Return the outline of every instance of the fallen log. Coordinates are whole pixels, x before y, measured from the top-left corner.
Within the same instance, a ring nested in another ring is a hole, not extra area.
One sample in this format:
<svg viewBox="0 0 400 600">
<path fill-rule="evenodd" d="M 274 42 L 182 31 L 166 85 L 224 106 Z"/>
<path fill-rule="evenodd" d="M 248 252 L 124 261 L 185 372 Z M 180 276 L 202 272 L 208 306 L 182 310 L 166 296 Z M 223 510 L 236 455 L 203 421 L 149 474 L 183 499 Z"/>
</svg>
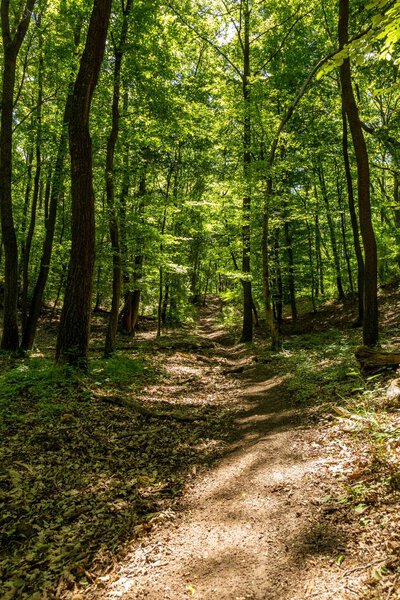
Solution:
<svg viewBox="0 0 400 600">
<path fill-rule="evenodd" d="M 400 365 L 400 352 L 387 352 L 370 349 L 366 347 L 360 347 L 355 351 L 355 356 L 360 365 L 361 369 L 365 371 L 375 370 L 387 367 L 395 369 Z"/>
</svg>

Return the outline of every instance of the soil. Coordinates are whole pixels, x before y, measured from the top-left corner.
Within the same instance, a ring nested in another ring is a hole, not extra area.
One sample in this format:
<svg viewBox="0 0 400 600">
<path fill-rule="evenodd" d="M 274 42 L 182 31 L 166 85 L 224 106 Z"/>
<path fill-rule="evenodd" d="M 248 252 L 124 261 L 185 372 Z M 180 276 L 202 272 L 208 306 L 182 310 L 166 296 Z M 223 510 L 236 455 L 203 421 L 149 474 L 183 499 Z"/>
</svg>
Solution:
<svg viewBox="0 0 400 600">
<path fill-rule="evenodd" d="M 196 334 L 204 343 L 203 348 L 169 354 L 163 361 L 176 380 L 147 391 L 148 395 L 194 406 L 205 402 L 237 411 L 231 438 L 217 463 L 207 467 L 193 468 L 192 478 L 178 507 L 165 522 L 155 526 L 140 539 L 134 540 L 121 557 L 84 593 L 77 591 L 76 596 L 93 600 L 185 599 L 192 596 L 203 600 L 308 599 L 400 598 L 400 585 L 395 577 L 388 580 L 387 589 L 375 594 L 370 572 L 384 564 L 384 558 L 372 550 L 368 538 L 340 504 L 329 502 L 337 494 L 341 472 L 340 463 L 349 454 L 345 443 L 335 437 L 335 428 L 325 420 L 316 417 L 315 409 L 293 407 L 284 374 L 276 374 L 272 365 L 257 362 L 243 345 L 235 345 L 230 334 L 218 327 L 214 319 L 219 307 L 214 304 L 202 310 Z"/>
</svg>

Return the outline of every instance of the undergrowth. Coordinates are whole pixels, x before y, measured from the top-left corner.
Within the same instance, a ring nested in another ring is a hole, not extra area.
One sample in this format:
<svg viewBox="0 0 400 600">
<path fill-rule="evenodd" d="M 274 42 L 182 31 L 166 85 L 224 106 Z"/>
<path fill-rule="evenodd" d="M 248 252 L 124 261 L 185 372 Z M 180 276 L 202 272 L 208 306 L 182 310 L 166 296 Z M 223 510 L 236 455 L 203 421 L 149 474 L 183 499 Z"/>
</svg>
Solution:
<svg viewBox="0 0 400 600">
<path fill-rule="evenodd" d="M 260 355 L 261 360 L 273 363 L 276 370 L 281 372 L 286 378 L 286 386 L 293 405 L 302 408 L 313 407 L 322 415 L 329 414 L 343 423 L 344 429 L 351 434 L 354 444 L 361 450 L 363 466 L 361 478 L 368 480 L 364 485 L 366 497 L 370 494 L 370 486 L 379 487 L 381 496 L 390 496 L 400 490 L 400 399 L 388 400 L 386 393 L 389 383 L 395 376 L 393 371 L 383 370 L 377 373 L 362 374 L 354 355 L 354 350 L 360 343 L 360 334 L 356 331 L 327 330 L 323 332 L 306 334 L 285 338 L 282 352 L 272 353 L 264 343 Z"/>
<path fill-rule="evenodd" d="M 121 550 L 125 541 L 151 528 L 180 494 L 192 465 L 213 453 L 226 434 L 227 425 L 223 416 L 210 408 L 207 422 L 181 422 L 139 414 L 132 408 L 102 402 L 104 396 L 140 399 L 141 391 L 147 386 L 158 382 L 163 375 L 161 364 L 143 353 L 131 355 L 121 352 L 109 359 L 91 360 L 87 375 L 56 366 L 44 357 L 5 362 L 0 381 L 0 597 L 4 600 L 15 598 L 37 600 L 60 597 L 77 582 L 84 587 L 92 581 L 95 571 L 110 560 L 110 556 Z"/>
</svg>

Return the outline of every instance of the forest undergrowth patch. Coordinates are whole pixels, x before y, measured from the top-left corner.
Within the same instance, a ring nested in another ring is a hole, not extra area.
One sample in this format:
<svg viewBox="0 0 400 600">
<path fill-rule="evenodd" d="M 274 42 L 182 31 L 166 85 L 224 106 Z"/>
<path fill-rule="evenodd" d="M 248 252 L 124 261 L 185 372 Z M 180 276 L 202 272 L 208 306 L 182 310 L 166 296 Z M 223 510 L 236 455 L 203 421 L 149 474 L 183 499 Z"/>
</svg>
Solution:
<svg viewBox="0 0 400 600">
<path fill-rule="evenodd" d="M 169 512 L 198 465 L 216 455 L 227 435 L 229 424 L 225 412 L 209 406 L 185 406 L 185 414 L 190 411 L 192 421 L 171 418 L 163 405 L 165 419 L 160 419 L 146 395 L 148 386 L 171 386 L 171 378 L 161 364 L 161 358 L 141 353 L 120 353 L 109 359 L 91 360 L 87 376 L 57 366 L 42 357 L 7 363 L 0 378 L 0 465 L 1 550 L 0 555 L 0 596 L 5 600 L 16 598 L 36 600 L 61 597 L 77 583 L 84 587 L 96 578 L 96 569 L 108 564 L 132 535 L 141 536 Z M 110 398 L 121 398 L 141 402 L 144 398 L 148 413 L 139 414 L 134 405 L 120 405 L 104 401 Z"/>
<path fill-rule="evenodd" d="M 363 586 L 358 598 L 397 598 L 399 589 L 400 547 L 400 397 L 388 397 L 387 390 L 396 375 L 392 369 L 369 373 L 362 373 L 354 356 L 354 350 L 359 344 L 359 333 L 354 330 L 328 330 L 289 337 L 285 341 L 283 351 L 275 355 L 262 343 L 258 359 L 275 364 L 274 368 L 284 375 L 293 405 L 309 411 L 311 428 L 318 421 L 318 436 L 316 442 L 329 456 L 330 469 L 338 484 L 321 500 L 320 527 L 342 529 L 348 540 L 347 547 L 335 559 L 345 578 L 356 572 L 361 577 Z M 396 331 L 386 330 L 382 336 L 382 346 L 390 349 Z"/>
</svg>

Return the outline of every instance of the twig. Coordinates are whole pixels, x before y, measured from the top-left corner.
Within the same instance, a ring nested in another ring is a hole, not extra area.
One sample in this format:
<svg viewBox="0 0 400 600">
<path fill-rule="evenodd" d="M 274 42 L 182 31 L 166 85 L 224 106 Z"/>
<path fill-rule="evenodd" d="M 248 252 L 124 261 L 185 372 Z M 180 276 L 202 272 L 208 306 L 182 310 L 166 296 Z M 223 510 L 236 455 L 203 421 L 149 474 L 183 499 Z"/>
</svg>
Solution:
<svg viewBox="0 0 400 600">
<path fill-rule="evenodd" d="M 371 562 L 366 565 L 359 566 L 344 572 L 343 575 L 345 577 L 355 572 L 365 570 L 380 563 L 384 562 L 383 558 L 382 557 L 381 559 Z"/>
</svg>

